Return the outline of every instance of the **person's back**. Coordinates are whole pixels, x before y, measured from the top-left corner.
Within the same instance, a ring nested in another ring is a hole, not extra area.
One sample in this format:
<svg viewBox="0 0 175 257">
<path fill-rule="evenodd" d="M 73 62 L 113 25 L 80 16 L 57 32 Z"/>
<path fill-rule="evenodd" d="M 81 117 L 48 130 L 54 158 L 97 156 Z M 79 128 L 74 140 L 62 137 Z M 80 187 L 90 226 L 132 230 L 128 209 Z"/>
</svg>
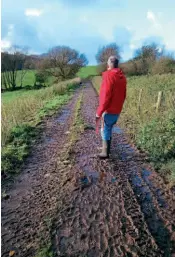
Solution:
<svg viewBox="0 0 175 257">
<path fill-rule="evenodd" d="M 103 73 L 102 86 L 101 84 L 100 93 L 100 103 L 97 112 L 99 115 L 105 112 L 112 114 L 120 114 L 121 111 L 125 100 L 126 94 L 126 79 L 121 69 L 117 68 L 113 68 L 113 69 L 107 71 Z M 106 106 L 105 101 L 107 101 L 107 105 Z"/>
<path fill-rule="evenodd" d="M 102 117 L 102 126 L 101 133 L 103 141 L 103 148 L 102 153 L 98 156 L 101 158 L 109 158 L 111 140 L 112 132 L 112 128 L 113 126 L 117 121 L 122 110 L 123 106 L 126 96 L 126 79 L 121 69 L 118 68 L 118 60 L 115 56 L 111 56 L 108 61 L 108 63 L 109 69 L 103 73 L 102 78 L 102 82 L 100 90 L 100 97 L 99 106 L 97 110 L 96 118 L 99 119 L 98 118 Z"/>
</svg>

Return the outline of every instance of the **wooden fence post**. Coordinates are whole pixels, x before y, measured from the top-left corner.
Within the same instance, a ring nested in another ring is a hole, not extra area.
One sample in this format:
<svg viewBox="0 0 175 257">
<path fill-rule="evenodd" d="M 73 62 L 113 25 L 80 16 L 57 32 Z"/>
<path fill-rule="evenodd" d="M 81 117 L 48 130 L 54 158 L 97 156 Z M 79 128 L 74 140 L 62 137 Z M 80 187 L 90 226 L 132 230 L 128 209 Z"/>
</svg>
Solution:
<svg viewBox="0 0 175 257">
<path fill-rule="evenodd" d="M 141 105 L 141 101 L 143 89 L 140 89 L 139 95 L 138 106 L 138 111 L 140 115 Z"/>
<path fill-rule="evenodd" d="M 163 93 L 164 92 L 160 91 L 158 93 L 158 99 L 156 105 L 156 111 L 158 114 L 159 109 L 161 105 Z"/>
</svg>

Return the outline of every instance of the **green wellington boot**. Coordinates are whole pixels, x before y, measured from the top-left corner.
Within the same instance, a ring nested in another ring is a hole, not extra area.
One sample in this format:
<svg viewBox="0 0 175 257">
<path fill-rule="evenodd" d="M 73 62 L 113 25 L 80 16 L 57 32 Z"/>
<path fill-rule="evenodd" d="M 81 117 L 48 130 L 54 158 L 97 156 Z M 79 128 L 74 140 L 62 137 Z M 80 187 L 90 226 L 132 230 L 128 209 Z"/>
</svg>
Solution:
<svg viewBox="0 0 175 257">
<path fill-rule="evenodd" d="M 105 159 L 109 158 L 110 150 L 110 140 L 106 141 L 108 140 L 103 140 L 102 151 L 98 156 L 100 159 Z"/>
</svg>

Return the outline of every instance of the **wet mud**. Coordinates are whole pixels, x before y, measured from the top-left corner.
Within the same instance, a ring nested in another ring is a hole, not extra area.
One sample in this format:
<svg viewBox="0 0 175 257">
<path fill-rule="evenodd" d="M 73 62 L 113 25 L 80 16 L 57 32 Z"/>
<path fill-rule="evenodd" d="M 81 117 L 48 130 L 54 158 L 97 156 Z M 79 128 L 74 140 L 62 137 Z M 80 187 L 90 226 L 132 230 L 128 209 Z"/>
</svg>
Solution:
<svg viewBox="0 0 175 257">
<path fill-rule="evenodd" d="M 174 218 L 173 207 L 173 199 L 172 192 L 167 191 L 163 182 L 154 171 L 149 170 L 149 167 L 145 166 L 145 155 L 141 154 L 134 146 L 130 145 L 122 130 L 116 126 L 113 131 L 112 154 L 110 161 L 100 160 L 96 157 L 96 153 L 100 150 L 101 143 L 100 136 L 95 134 L 94 129 L 86 129 L 79 139 L 75 147 L 76 155 L 75 153 L 76 161 L 75 167 L 76 173 L 76 189 L 71 196 L 71 207 L 68 212 L 63 212 L 59 219 L 63 221 L 58 224 L 54 223 L 55 235 L 53 242 L 55 251 L 58 256 L 137 256 L 172 256 L 174 250 L 173 237 L 173 222 Z M 82 108 L 82 114 L 86 124 L 90 127 L 95 128 L 94 116 L 97 105 L 96 94 L 89 83 L 84 92 L 84 100 Z M 69 234 L 64 232 L 69 230 Z M 172 218 L 169 215 L 171 212 Z"/>
<path fill-rule="evenodd" d="M 100 152 L 101 142 L 100 135 L 95 134 L 95 112 L 98 102 L 97 96 L 91 84 L 87 82 L 83 89 L 83 100 L 81 108 L 81 114 L 86 125 L 83 133 L 80 134 L 71 154 L 68 159 L 61 158 L 63 150 L 68 146 L 69 132 L 72 120 L 73 109 L 78 98 L 79 92 L 77 92 L 72 101 L 63 110 L 62 114 L 46 121 L 45 128 L 41 142 L 37 144 L 35 149 L 25 165 L 22 173 L 9 191 L 10 199 L 2 201 L 2 257 L 9 256 L 9 250 L 15 250 L 15 256 L 34 256 L 42 237 L 49 237 L 55 256 L 74 257 L 120 257 L 124 256 L 129 257 L 169 257 L 175 255 L 175 215 L 173 203 L 174 199 L 173 192 L 166 186 L 162 178 L 145 162 L 146 156 L 138 151 L 136 147 L 130 144 L 123 131 L 117 125 L 113 130 L 111 159 L 107 160 L 99 160 L 95 155 Z M 45 234 L 44 220 L 51 216 L 49 233 Z"/>
</svg>

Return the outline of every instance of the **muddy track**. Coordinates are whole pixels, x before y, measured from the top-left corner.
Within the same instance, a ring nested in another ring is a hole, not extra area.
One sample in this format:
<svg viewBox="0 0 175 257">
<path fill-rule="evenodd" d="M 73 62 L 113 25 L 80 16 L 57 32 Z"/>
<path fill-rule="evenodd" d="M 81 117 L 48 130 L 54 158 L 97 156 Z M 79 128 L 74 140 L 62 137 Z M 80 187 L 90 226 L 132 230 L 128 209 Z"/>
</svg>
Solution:
<svg viewBox="0 0 175 257">
<path fill-rule="evenodd" d="M 45 125 L 45 132 L 42 139 L 25 165 L 22 173 L 9 192 L 10 198 L 2 203 L 2 257 L 9 256 L 9 250 L 15 250 L 16 256 L 34 256 L 41 242 L 51 241 L 52 249 L 56 256 L 85 257 L 130 256 L 169 257 L 174 255 L 175 228 L 173 224 L 175 220 L 173 205 L 173 192 L 167 188 L 162 180 L 145 162 L 145 155 L 140 153 L 134 146 L 129 145 L 122 131 L 117 126 L 114 130 L 112 148 L 112 158 L 107 161 L 99 161 L 95 156 L 101 144 L 100 137 L 95 134 L 94 127 L 94 117 L 97 104 L 97 95 L 88 81 L 83 89 L 83 101 L 81 109 L 81 114 L 86 125 L 84 132 L 79 135 L 79 138 L 68 157 L 65 161 L 63 152 L 68 145 L 70 128 L 72 123 L 72 116 L 77 99 L 80 92 L 77 92 L 70 104 L 66 106 L 62 115 L 48 120 Z"/>
</svg>

